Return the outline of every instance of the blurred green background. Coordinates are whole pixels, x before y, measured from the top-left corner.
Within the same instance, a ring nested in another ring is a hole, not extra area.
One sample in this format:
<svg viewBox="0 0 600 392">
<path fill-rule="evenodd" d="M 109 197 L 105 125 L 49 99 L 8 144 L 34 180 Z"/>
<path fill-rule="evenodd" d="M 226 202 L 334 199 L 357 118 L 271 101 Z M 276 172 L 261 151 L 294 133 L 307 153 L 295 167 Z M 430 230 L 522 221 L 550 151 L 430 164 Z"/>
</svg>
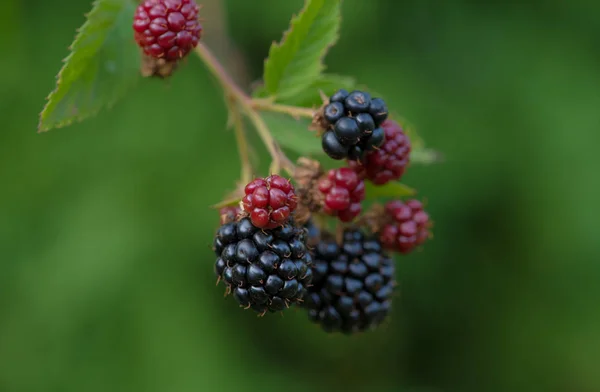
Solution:
<svg viewBox="0 0 600 392">
<path fill-rule="evenodd" d="M 600 143 L 600 2 L 585 1 L 480 2 L 465 0 L 345 1 L 341 40 L 326 59 L 330 71 L 352 75 L 386 97 L 390 106 L 417 127 L 430 146 L 446 154 L 445 164 L 412 167 L 403 180 L 418 188 L 436 222 L 434 239 L 420 252 L 397 260 L 401 290 L 389 322 L 379 330 L 353 337 L 325 335 L 298 310 L 259 319 L 253 313 L 239 311 L 231 298 L 223 299 L 223 287 L 215 288 L 210 247 L 217 216 L 207 207 L 233 186 L 239 170 L 233 135 L 224 130 L 226 115 L 218 88 L 197 59 L 192 57 L 169 82 L 146 81 L 110 111 L 84 123 L 36 135 L 38 115 L 76 30 L 90 6 L 89 0 L 2 0 L 0 7 L 0 115 L 0 391 L 306 391 L 600 391 L 600 256 L 599 235 L 600 167 L 597 150 Z M 221 54 L 229 52 L 227 64 L 239 80 L 257 80 L 271 40 L 278 40 L 292 13 L 301 8 L 302 0 L 209 0 L 205 7 L 205 41 Z M 228 35 L 245 63 L 228 50 Z"/>
</svg>

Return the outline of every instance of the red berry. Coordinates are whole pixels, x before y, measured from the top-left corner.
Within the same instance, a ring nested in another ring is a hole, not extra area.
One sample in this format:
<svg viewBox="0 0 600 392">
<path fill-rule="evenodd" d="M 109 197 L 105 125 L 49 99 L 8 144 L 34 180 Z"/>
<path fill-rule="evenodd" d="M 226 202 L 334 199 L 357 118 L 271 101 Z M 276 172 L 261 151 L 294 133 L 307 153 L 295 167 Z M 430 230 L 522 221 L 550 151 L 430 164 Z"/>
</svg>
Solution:
<svg viewBox="0 0 600 392">
<path fill-rule="evenodd" d="M 146 55 L 157 58 L 163 58 L 168 61 L 175 61 L 185 56 L 197 45 L 201 35 L 202 27 L 198 20 L 199 7 L 194 0 L 145 0 L 136 9 L 133 25 L 135 39 Z"/>
<path fill-rule="evenodd" d="M 351 221 L 359 215 L 362 209 L 361 204 L 365 196 L 365 189 L 364 182 L 360 179 L 355 171 L 350 168 L 345 167 L 331 170 L 324 176 L 320 179 L 317 185 L 320 192 L 324 194 L 325 198 L 323 210 L 327 215 L 336 216 L 342 221 L 347 222 Z"/>
<path fill-rule="evenodd" d="M 283 225 L 288 220 L 290 215 L 296 208 L 297 202 L 294 188 L 289 180 L 277 175 L 273 175 L 265 178 L 258 178 L 247 184 L 244 191 L 245 195 L 242 200 L 242 206 L 243 210 L 250 214 L 250 218 L 254 226 L 259 228 L 270 229 Z"/>
<path fill-rule="evenodd" d="M 385 225 L 380 232 L 380 240 L 386 249 L 406 254 L 410 252 L 416 247 L 424 243 L 430 236 L 430 230 L 431 224 L 429 216 L 424 210 L 421 202 L 415 199 L 404 202 L 397 200 L 389 202 L 385 205 L 385 212 L 392 222 Z"/>
<path fill-rule="evenodd" d="M 404 173 L 409 161 L 409 157 L 411 149 L 410 141 L 399 124 L 391 120 L 386 120 L 381 125 L 385 133 L 385 142 L 380 148 L 366 153 L 363 162 L 355 161 L 350 161 L 349 164 L 358 173 L 361 178 L 365 178 L 377 185 L 382 185 L 390 181 L 400 179 Z"/>
</svg>

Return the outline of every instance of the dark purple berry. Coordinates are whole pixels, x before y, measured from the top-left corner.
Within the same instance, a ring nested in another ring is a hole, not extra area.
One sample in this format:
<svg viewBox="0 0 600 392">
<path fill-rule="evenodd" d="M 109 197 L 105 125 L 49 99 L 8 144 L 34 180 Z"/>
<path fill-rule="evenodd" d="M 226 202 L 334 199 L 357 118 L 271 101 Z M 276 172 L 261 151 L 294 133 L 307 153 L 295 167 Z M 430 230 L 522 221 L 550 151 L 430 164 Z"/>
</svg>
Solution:
<svg viewBox="0 0 600 392">
<path fill-rule="evenodd" d="M 344 106 L 346 110 L 354 114 L 365 113 L 369 111 L 371 100 L 370 94 L 362 91 L 352 91 L 346 98 L 344 102 Z"/>
<path fill-rule="evenodd" d="M 373 98 L 370 103 L 368 111 L 374 119 L 376 126 L 380 125 L 387 119 L 388 115 L 388 109 L 386 104 L 384 100 L 380 98 Z"/>
<path fill-rule="evenodd" d="M 375 128 L 375 123 L 372 116 L 368 113 L 360 113 L 354 117 L 360 129 L 362 134 L 361 136 L 363 137 L 372 133 Z"/>
<path fill-rule="evenodd" d="M 249 218 L 243 218 L 239 221 L 225 224 L 218 229 L 215 239 L 215 251 L 217 258 L 214 267 L 214 271 L 227 287 L 227 293 L 232 293 L 239 305 L 245 308 L 250 308 L 260 313 L 281 311 L 300 302 L 312 280 L 312 272 L 309 268 L 313 260 L 306 247 L 306 232 L 304 227 L 295 227 L 291 221 L 275 229 L 259 229 L 251 223 Z"/>
<path fill-rule="evenodd" d="M 348 158 L 349 161 L 362 161 L 363 158 L 365 154 L 365 152 L 361 146 L 357 145 L 353 146 L 349 149 Z"/>
<path fill-rule="evenodd" d="M 365 151 L 371 151 L 383 145 L 385 141 L 385 132 L 383 128 L 379 127 L 380 128 L 375 128 L 371 135 L 366 138 L 363 143 L 363 147 Z"/>
<path fill-rule="evenodd" d="M 332 235 L 328 235 L 313 249 L 315 261 L 312 266 L 313 276 L 313 285 L 307 288 L 302 307 L 307 308 L 309 320 L 321 325 L 325 331 L 351 333 L 372 329 L 383 322 L 389 312 L 395 285 L 394 278 L 394 264 L 392 259 L 382 252 L 382 248 L 377 239 L 371 236 L 366 236 L 358 230 L 347 228 L 343 234 L 341 244 L 337 244 Z"/>
<path fill-rule="evenodd" d="M 331 158 L 335 160 L 339 160 L 344 159 L 348 156 L 348 152 L 349 148 L 341 143 L 337 138 L 333 131 L 328 131 L 323 134 L 322 139 L 322 147 L 325 153 Z"/>
<path fill-rule="evenodd" d="M 344 114 L 344 105 L 340 102 L 333 102 L 324 107 L 324 116 L 327 121 L 331 124 L 333 124 L 341 118 Z"/>
<path fill-rule="evenodd" d="M 330 97 L 330 102 L 344 102 L 344 100 L 348 97 L 349 93 L 348 91 L 344 89 L 341 89 L 336 92 Z"/>
<path fill-rule="evenodd" d="M 348 117 L 341 117 L 335 124 L 333 129 L 336 136 L 339 141 L 344 145 L 351 146 L 359 142 L 361 136 L 361 132 L 357 122 L 354 118 Z"/>
</svg>

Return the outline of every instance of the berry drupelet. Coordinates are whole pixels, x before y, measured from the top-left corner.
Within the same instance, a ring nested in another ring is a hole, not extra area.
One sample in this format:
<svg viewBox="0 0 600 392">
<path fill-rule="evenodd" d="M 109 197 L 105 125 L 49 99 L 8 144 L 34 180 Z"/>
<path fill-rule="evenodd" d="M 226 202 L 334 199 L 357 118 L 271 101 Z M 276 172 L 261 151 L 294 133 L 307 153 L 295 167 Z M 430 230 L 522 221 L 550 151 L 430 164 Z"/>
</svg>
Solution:
<svg viewBox="0 0 600 392">
<path fill-rule="evenodd" d="M 331 216 L 337 216 L 340 221 L 345 222 L 350 222 L 359 215 L 362 209 L 361 203 L 365 197 L 365 184 L 351 168 L 343 167 L 344 168 L 332 169 L 318 181 L 317 185 L 320 192 L 324 195 L 323 212 Z"/>
<path fill-rule="evenodd" d="M 367 151 L 371 151 L 382 145 L 385 139 L 384 129 L 379 128 L 388 115 L 388 110 L 384 101 L 380 98 L 372 98 L 369 93 L 357 90 L 350 92 L 341 88 L 329 98 L 329 103 L 324 106 L 322 116 L 324 125 L 326 129 L 322 137 L 322 148 L 333 159 L 339 160 L 347 158 L 351 160 L 361 160 Z"/>
<path fill-rule="evenodd" d="M 201 35 L 202 27 L 198 20 L 199 7 L 194 0 L 145 0 L 137 7 L 134 17 L 133 27 L 137 44 L 142 48 L 145 54 L 151 57 L 168 61 L 176 61 L 186 56 L 197 45 Z"/>
<path fill-rule="evenodd" d="M 424 211 L 422 203 L 417 200 L 413 199 L 405 202 L 398 200 L 388 202 L 385 206 L 385 212 L 389 220 L 382 228 L 379 234 L 379 238 L 386 249 L 405 254 L 410 253 L 413 249 L 422 244 L 430 237 L 430 233 L 431 223 L 429 215 Z"/>
<path fill-rule="evenodd" d="M 235 221 L 240 214 L 241 212 L 240 208 L 235 206 L 227 206 L 229 207 L 224 207 L 219 210 L 220 222 L 221 225 L 231 222 Z"/>
<path fill-rule="evenodd" d="M 363 331 L 376 327 L 385 319 L 390 309 L 392 296 L 396 285 L 394 280 L 395 268 L 394 261 L 382 251 L 382 246 L 376 238 L 364 235 L 361 231 L 354 229 L 346 229 L 343 234 L 341 245 L 330 236 L 321 240 L 314 250 L 313 279 L 313 285 L 308 288 L 302 307 L 306 308 L 310 319 L 319 324 L 325 331 L 351 333 Z"/>
<path fill-rule="evenodd" d="M 260 229 L 253 225 L 249 218 L 242 218 L 241 220 L 224 224 L 218 229 L 214 242 L 214 250 L 217 256 L 215 271 L 218 279 L 223 281 L 227 287 L 227 293 L 232 293 L 239 305 L 246 308 L 250 308 L 261 314 L 281 311 L 301 301 L 312 279 L 312 258 L 306 247 L 306 229 L 296 227 L 290 222 L 272 230 Z"/>
<path fill-rule="evenodd" d="M 294 188 L 290 181 L 278 175 L 272 175 L 265 178 L 257 178 L 245 186 L 245 193 L 241 205 L 244 211 L 248 213 L 252 222 L 256 227 L 270 229 L 280 226 L 286 222 L 297 206 L 297 199 Z"/>
<path fill-rule="evenodd" d="M 380 128 L 385 132 L 385 141 L 379 149 L 367 152 L 362 161 L 350 161 L 349 166 L 356 170 L 361 178 L 365 178 L 377 185 L 382 185 L 393 180 L 398 180 L 402 177 L 409 162 L 409 157 L 411 149 L 410 141 L 399 124 L 397 122 L 388 119 L 382 123 Z"/>
</svg>

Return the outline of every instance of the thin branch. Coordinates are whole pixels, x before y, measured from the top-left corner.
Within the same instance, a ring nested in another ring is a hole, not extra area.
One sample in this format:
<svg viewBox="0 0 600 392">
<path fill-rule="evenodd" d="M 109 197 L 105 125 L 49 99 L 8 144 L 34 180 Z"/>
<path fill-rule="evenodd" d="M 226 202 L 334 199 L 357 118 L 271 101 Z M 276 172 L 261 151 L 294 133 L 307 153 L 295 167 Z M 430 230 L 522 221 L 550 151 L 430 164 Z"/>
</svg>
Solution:
<svg viewBox="0 0 600 392">
<path fill-rule="evenodd" d="M 278 144 L 273 138 L 266 124 L 261 116 L 255 111 L 250 108 L 246 113 L 256 129 L 272 158 L 272 163 L 270 169 L 270 174 L 278 174 L 282 168 L 290 174 L 294 173 L 295 168 L 294 165 L 281 150 Z"/>
<path fill-rule="evenodd" d="M 243 101 L 250 99 L 233 80 L 210 50 L 201 41 L 195 49 L 197 54 L 205 64 L 208 69 L 219 81 L 226 93 L 228 93 L 234 100 Z"/>
<path fill-rule="evenodd" d="M 246 137 L 242 114 L 240 112 L 235 102 L 230 102 L 230 111 L 232 118 L 232 123 L 237 143 L 241 166 L 241 179 L 242 184 L 248 184 L 252 179 L 253 173 L 253 169 L 249 154 L 249 145 Z"/>
<path fill-rule="evenodd" d="M 304 117 L 305 118 L 313 118 L 316 111 L 310 108 L 300 107 L 288 105 L 276 104 L 271 101 L 267 99 L 253 99 L 252 102 L 252 107 L 257 110 L 262 111 L 266 111 L 279 113 L 286 114 L 293 117 L 297 119 Z"/>
<path fill-rule="evenodd" d="M 197 54 L 205 64 L 209 70 L 218 80 L 225 91 L 225 93 L 232 105 L 239 104 L 243 112 L 250 120 L 253 124 L 272 158 L 271 173 L 276 175 L 282 168 L 291 173 L 294 169 L 294 165 L 281 150 L 278 144 L 272 136 L 267 125 L 255 109 L 253 105 L 253 101 L 232 79 L 209 49 L 203 43 L 199 43 L 195 50 Z"/>
</svg>

